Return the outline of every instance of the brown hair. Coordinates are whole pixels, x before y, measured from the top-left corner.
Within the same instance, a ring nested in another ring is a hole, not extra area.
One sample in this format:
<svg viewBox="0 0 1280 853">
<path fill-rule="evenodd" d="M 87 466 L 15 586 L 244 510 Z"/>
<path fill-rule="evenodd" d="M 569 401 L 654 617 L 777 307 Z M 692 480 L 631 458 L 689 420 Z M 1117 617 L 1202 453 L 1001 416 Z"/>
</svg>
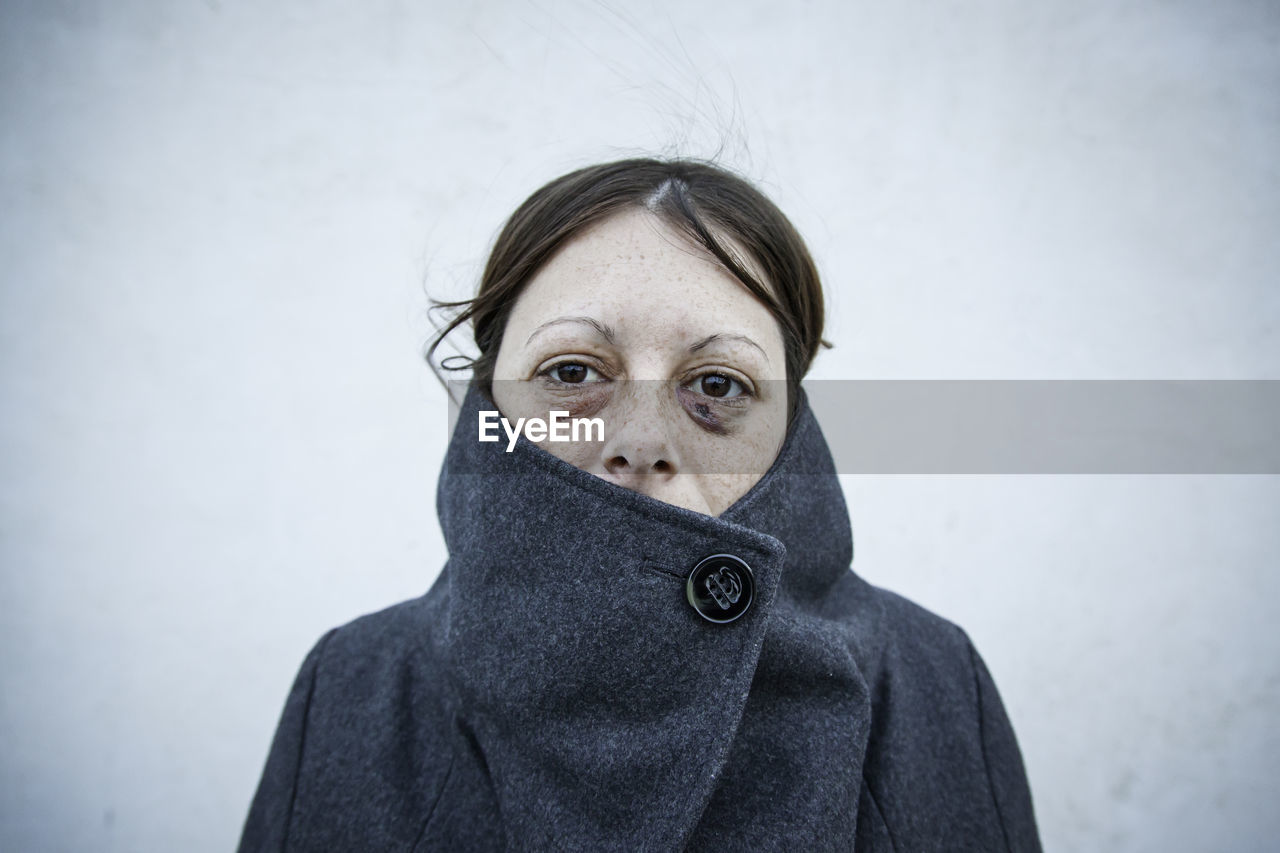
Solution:
<svg viewBox="0 0 1280 853">
<path fill-rule="evenodd" d="M 532 194 L 510 217 L 493 245 L 475 298 L 453 302 L 432 301 L 432 308 L 458 311 L 432 339 L 425 353 L 429 363 L 439 345 L 455 329 L 470 320 L 480 355 L 461 366 L 440 365 L 441 370 L 473 369 L 473 379 L 488 390 L 508 317 L 523 287 L 566 240 L 588 226 L 632 206 L 647 208 L 710 253 L 770 310 L 781 328 L 785 348 L 788 396 L 793 412 L 801 379 L 809 369 L 820 345 L 831 347 L 822 337 L 824 310 L 822 288 L 817 270 L 801 237 L 781 211 L 747 180 L 709 162 L 687 159 L 629 159 L 582 168 L 555 179 Z M 748 253 L 744 262 L 725 237 Z"/>
</svg>

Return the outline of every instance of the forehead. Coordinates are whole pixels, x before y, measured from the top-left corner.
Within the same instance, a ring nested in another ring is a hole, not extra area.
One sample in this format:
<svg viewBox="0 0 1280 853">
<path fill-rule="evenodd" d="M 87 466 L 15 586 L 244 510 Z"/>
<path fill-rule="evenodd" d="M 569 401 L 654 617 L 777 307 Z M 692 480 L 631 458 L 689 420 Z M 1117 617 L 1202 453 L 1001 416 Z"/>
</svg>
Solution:
<svg viewBox="0 0 1280 853">
<path fill-rule="evenodd" d="M 653 214 L 639 207 L 618 213 L 570 238 L 530 281 L 511 316 L 535 323 L 538 316 L 569 312 L 596 313 L 601 320 L 611 324 L 638 326 L 687 327 L 694 333 L 709 325 L 735 325 L 777 332 L 776 323 L 767 308 L 706 250 L 697 246 Z"/>
</svg>

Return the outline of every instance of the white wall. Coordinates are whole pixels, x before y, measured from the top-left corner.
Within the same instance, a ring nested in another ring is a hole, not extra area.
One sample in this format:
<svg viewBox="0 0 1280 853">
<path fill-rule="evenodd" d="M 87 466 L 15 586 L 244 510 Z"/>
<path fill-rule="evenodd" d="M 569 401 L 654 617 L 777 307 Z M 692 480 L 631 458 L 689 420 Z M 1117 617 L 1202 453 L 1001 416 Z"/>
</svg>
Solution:
<svg viewBox="0 0 1280 853">
<path fill-rule="evenodd" d="M 447 418 L 443 394 L 418 357 L 429 331 L 423 294 L 466 295 L 500 220 L 540 183 L 574 166 L 636 152 L 723 155 L 758 180 L 805 233 L 827 279 L 833 349 L 820 357 L 816 378 L 1276 378 L 1280 202 L 1280 10 L 1271 2 L 928 2 L 336 3 L 81 3 L 65 0 L 0 6 L 0 501 L 0 849 L 210 851 L 233 848 L 286 691 L 304 652 L 326 628 L 427 590 L 444 559 L 432 502 Z M 1046 846 L 1061 851 L 1253 850 L 1279 839 L 1280 638 L 1271 615 L 1280 598 L 1276 476 L 846 477 L 860 572 L 962 623 L 989 661 L 1021 738 Z"/>
</svg>

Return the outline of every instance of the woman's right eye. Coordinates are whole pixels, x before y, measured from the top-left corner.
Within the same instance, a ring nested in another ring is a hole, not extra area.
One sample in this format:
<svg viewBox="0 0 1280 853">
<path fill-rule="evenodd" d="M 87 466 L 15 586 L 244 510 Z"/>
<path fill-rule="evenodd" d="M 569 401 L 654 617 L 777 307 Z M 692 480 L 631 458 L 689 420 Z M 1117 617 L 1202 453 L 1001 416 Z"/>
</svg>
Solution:
<svg viewBox="0 0 1280 853">
<path fill-rule="evenodd" d="M 578 384 L 599 381 L 600 377 L 596 369 L 579 362 L 561 362 L 550 367 L 543 373 L 564 384 Z"/>
</svg>

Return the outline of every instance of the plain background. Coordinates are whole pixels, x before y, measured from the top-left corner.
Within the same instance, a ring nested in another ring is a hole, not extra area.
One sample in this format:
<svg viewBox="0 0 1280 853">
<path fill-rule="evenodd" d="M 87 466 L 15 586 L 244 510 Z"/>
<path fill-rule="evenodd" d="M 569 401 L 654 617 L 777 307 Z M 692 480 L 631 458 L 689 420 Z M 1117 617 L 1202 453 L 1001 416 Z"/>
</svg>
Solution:
<svg viewBox="0 0 1280 853">
<path fill-rule="evenodd" d="M 639 153 L 713 155 L 748 174 L 792 217 L 817 258 L 829 290 L 830 340 L 812 375 L 819 378 L 1275 379 L 1280 362 L 1280 8 L 1271 2 L 1015 2 L 425 2 L 4 2 L 0 7 L 0 447 L 0 848 L 18 851 L 220 851 L 234 847 L 287 689 L 305 652 L 326 628 L 426 591 L 445 560 L 433 502 L 447 416 L 444 393 L 419 356 L 430 331 L 425 296 L 468 296 L 501 220 L 542 182 L 579 165 Z M 1273 616 L 1280 599 L 1280 487 L 1275 476 L 845 477 L 860 573 L 962 624 L 988 660 L 1021 740 L 1046 848 L 1056 851 L 1258 850 L 1280 840 L 1280 635 Z"/>
</svg>

